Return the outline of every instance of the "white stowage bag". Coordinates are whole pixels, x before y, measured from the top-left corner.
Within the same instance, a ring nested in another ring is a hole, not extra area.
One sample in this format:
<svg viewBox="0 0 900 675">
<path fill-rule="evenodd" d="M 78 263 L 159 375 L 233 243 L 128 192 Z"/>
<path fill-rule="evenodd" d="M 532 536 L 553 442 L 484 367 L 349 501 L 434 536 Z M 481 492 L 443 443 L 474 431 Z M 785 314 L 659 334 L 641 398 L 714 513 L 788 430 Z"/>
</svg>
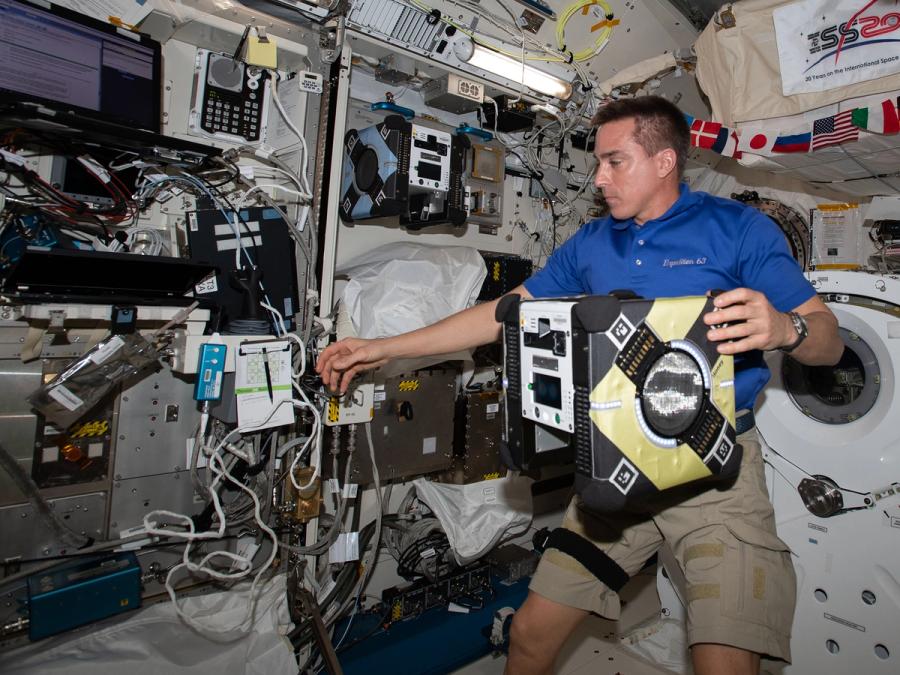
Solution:
<svg viewBox="0 0 900 675">
<path fill-rule="evenodd" d="M 474 304 L 486 274 L 486 267 L 483 259 L 476 249 L 460 246 L 429 246 L 412 243 L 395 243 L 379 247 L 342 265 L 337 272 L 350 278 L 341 297 L 357 334 L 361 338 L 375 338 L 393 336 L 429 325 Z M 468 359 L 468 353 L 437 355 L 431 358 L 393 362 L 382 368 L 381 372 L 388 377 L 453 358 Z"/>
<path fill-rule="evenodd" d="M 211 640 L 202 636 L 183 623 L 175 614 L 171 602 L 161 603 L 144 609 L 121 621 L 107 620 L 105 627 L 90 632 L 82 629 L 47 639 L 3 655 L 0 670 L 5 675 L 94 675 L 110 673 L 133 675 L 264 675 L 298 673 L 298 666 L 286 635 L 292 628 L 287 608 L 285 578 L 283 574 L 275 577 L 257 591 L 260 595 L 256 609 L 256 623 L 248 633 L 235 633 L 229 641 Z M 231 591 L 179 599 L 184 611 L 213 630 L 236 625 L 247 610 L 249 584 L 243 584 Z"/>
<path fill-rule="evenodd" d="M 479 558 L 488 552 L 502 540 L 521 533 L 530 526 L 533 513 L 531 489 L 532 479 L 522 476 L 514 476 L 464 485 L 438 483 L 419 478 L 414 481 L 417 497 L 427 504 L 435 514 L 448 537 L 449 543 L 458 564 L 465 565 Z"/>
</svg>

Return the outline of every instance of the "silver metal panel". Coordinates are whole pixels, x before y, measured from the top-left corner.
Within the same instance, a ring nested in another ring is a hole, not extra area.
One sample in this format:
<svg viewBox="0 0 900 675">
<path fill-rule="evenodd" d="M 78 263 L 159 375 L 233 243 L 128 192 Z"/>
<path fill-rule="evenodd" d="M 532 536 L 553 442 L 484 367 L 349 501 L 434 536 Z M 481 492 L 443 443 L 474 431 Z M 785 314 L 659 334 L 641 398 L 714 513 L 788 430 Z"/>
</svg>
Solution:
<svg viewBox="0 0 900 675">
<path fill-rule="evenodd" d="M 0 561 L 16 557 L 33 558 L 64 554 L 66 547 L 55 540 L 51 531 L 39 518 L 30 503 L 0 508 L 0 531 L 3 535 L 0 539 Z M 99 540 L 105 536 L 103 526 L 106 502 L 106 493 L 94 493 L 85 495 L 50 500 L 50 505 L 72 530 Z"/>
<path fill-rule="evenodd" d="M 179 471 L 188 467 L 186 439 L 194 437 L 199 420 L 199 413 L 193 397 L 193 384 L 177 377 L 167 368 L 145 377 L 123 392 L 120 403 L 114 474 L 115 480 L 120 480 Z"/>
<path fill-rule="evenodd" d="M 188 471 L 141 477 L 128 480 L 114 481 L 109 524 L 111 536 L 117 535 L 121 530 L 141 525 L 145 514 L 153 509 L 163 509 L 187 515 L 198 513 L 203 507 L 203 501 L 195 502 L 192 485 Z"/>
<path fill-rule="evenodd" d="M 17 359 L 0 360 L 0 429 L 0 443 L 22 466 L 30 476 L 33 457 L 37 420 L 26 397 L 40 385 L 42 366 L 40 360 L 25 364 Z M 14 504 L 24 502 L 24 496 L 5 471 L 0 471 L 0 504 Z"/>
</svg>

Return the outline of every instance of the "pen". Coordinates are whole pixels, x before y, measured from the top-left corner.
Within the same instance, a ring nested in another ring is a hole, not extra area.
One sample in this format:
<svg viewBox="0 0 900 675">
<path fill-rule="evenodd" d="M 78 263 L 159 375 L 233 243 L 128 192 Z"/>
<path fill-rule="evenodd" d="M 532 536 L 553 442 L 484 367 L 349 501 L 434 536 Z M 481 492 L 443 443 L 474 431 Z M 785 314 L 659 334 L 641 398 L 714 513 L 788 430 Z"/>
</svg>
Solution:
<svg viewBox="0 0 900 675">
<path fill-rule="evenodd" d="M 274 402 L 272 382 L 270 369 L 268 360 L 268 356 L 267 351 L 265 347 L 262 348 L 262 353 L 264 361 L 264 370 L 266 382 L 270 403 Z"/>
</svg>

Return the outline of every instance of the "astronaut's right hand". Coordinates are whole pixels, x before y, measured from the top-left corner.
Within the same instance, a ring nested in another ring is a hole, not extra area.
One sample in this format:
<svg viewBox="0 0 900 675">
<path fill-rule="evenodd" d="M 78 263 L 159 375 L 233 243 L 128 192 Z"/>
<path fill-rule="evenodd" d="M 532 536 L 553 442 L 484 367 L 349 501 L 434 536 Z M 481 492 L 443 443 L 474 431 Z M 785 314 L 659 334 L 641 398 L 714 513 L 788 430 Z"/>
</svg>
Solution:
<svg viewBox="0 0 900 675">
<path fill-rule="evenodd" d="M 325 386 L 334 392 L 345 393 L 351 381 L 358 373 L 376 368 L 388 362 L 390 358 L 388 351 L 388 339 L 379 339 L 346 338 L 328 346 L 319 356 L 316 365 L 316 371 L 320 376 Z"/>
</svg>

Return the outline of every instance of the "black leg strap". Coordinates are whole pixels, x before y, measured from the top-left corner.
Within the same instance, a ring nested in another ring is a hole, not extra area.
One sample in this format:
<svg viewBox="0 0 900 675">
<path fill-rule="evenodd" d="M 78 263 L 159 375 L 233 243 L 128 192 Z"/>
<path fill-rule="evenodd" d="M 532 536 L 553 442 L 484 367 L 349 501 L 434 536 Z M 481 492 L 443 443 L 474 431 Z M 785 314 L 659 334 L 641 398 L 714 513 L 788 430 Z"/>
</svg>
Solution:
<svg viewBox="0 0 900 675">
<path fill-rule="evenodd" d="M 572 531 L 562 528 L 557 528 L 551 532 L 545 546 L 547 548 L 554 548 L 571 556 L 585 567 L 599 580 L 605 584 L 613 591 L 618 592 L 629 581 L 629 576 L 622 567 L 587 539 Z"/>
</svg>

